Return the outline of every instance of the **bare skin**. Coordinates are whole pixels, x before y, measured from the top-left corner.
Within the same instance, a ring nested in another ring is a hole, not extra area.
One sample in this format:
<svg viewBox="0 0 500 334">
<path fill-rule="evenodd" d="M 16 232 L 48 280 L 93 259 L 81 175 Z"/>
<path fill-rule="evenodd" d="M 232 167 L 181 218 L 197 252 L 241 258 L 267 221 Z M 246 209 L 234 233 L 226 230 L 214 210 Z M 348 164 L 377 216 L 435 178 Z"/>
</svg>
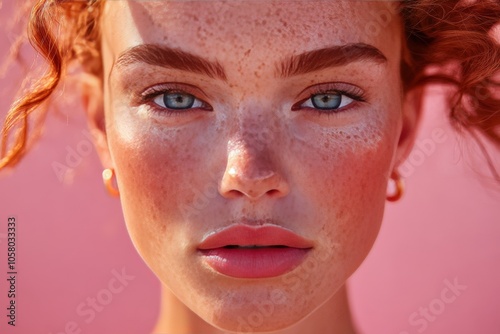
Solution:
<svg viewBox="0 0 500 334">
<path fill-rule="evenodd" d="M 289 334 L 322 333 L 328 334 L 332 333 L 352 334 L 357 333 L 355 326 L 352 321 L 348 303 L 348 297 L 344 286 L 338 292 L 316 311 L 305 319 L 287 329 L 269 332 L 275 334 Z M 160 312 L 160 318 L 153 331 L 152 334 L 168 334 L 172 333 L 187 334 L 194 334 L 198 333 L 211 334 L 225 334 L 230 332 L 210 326 L 203 320 L 176 298 L 168 288 L 162 289 L 162 308 Z M 260 307 L 255 307 L 253 312 L 242 317 L 241 326 L 238 330 L 242 333 L 250 333 L 258 331 L 257 325 L 272 318 L 272 308 L 269 303 L 262 303 Z"/>
<path fill-rule="evenodd" d="M 354 333 L 344 283 L 366 257 L 378 233 L 383 215 L 388 177 L 410 150 L 418 116 L 418 99 L 411 95 L 403 96 L 399 69 L 403 47 L 401 23 L 390 4 L 383 2 L 319 1 L 107 1 L 102 22 L 104 83 L 89 86 L 85 97 L 89 120 L 103 165 L 115 169 L 126 223 L 132 240 L 140 255 L 164 285 L 161 314 L 154 333 L 177 333 L 273 332 L 281 334 L 304 333 Z M 282 276 L 255 279 L 238 279 L 221 274 L 209 266 L 200 255 L 198 247 L 203 237 L 231 224 L 268 225 L 283 227 L 310 241 L 312 247 L 303 263 Z M 382 11 L 392 13 L 391 20 L 372 33 L 366 27 Z M 158 57 L 151 57 L 152 46 L 160 47 Z M 201 59 L 203 69 L 194 65 Z M 322 57 L 318 50 L 328 52 Z"/>
</svg>

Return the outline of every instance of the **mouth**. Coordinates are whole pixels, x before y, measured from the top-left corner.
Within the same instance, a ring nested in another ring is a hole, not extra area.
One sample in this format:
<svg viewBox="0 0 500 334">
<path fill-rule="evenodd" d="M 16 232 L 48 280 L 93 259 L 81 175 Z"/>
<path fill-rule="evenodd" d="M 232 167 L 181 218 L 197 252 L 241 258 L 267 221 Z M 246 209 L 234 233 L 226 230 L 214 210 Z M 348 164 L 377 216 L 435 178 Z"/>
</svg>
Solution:
<svg viewBox="0 0 500 334">
<path fill-rule="evenodd" d="M 232 249 L 249 249 L 268 248 L 285 248 L 289 246 L 279 245 L 269 245 L 265 246 L 253 245 L 248 245 L 244 246 L 240 245 L 228 245 L 223 247 L 223 248 Z"/>
<path fill-rule="evenodd" d="M 237 278 L 267 278 L 279 276 L 291 271 L 303 262 L 307 254 L 313 247 L 311 242 L 289 230 L 275 225 L 253 226 L 238 224 L 208 235 L 198 247 L 198 253 L 204 262 L 214 271 L 226 276 Z"/>
</svg>

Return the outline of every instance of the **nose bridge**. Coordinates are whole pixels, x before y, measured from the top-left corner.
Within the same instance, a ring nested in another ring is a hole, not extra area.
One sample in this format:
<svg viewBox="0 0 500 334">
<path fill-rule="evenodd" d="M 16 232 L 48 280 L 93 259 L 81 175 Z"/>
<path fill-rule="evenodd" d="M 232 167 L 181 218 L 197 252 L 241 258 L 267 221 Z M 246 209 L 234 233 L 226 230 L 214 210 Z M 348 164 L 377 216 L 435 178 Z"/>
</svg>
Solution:
<svg viewBox="0 0 500 334">
<path fill-rule="evenodd" d="M 273 122 L 272 115 L 265 114 L 262 108 L 255 106 L 252 108 L 238 110 L 235 121 L 235 125 L 233 128 L 228 145 L 228 163 L 238 164 L 232 168 L 245 169 L 246 176 L 252 178 L 257 178 L 262 177 L 262 173 L 266 174 L 265 169 L 270 169 L 271 159 L 273 139 L 274 136 L 270 126 Z"/>
<path fill-rule="evenodd" d="M 249 153 L 257 154 L 261 154 L 265 151 L 269 151 L 272 137 L 272 133 L 269 124 L 272 120 L 266 118 L 260 111 L 252 115 L 243 115 L 238 120 L 238 132 L 237 137 L 240 143 Z"/>
<path fill-rule="evenodd" d="M 222 184 L 221 191 L 227 193 L 240 193 L 252 198 L 257 198 L 267 193 L 285 192 L 285 188 L 280 170 L 276 147 L 276 124 L 272 111 L 254 107 L 246 110 L 240 109 L 236 112 L 231 129 L 227 149 L 227 165 Z"/>
<path fill-rule="evenodd" d="M 262 100 L 269 101 L 272 99 L 253 99 L 248 97 L 242 96 L 240 102 L 235 111 L 234 127 L 232 127 L 231 140 L 236 143 L 240 150 L 243 149 L 247 150 L 247 153 L 264 153 L 264 151 L 272 151 L 272 145 L 277 143 L 275 140 L 279 125 L 277 121 L 277 115 L 276 110 L 273 110 L 273 106 L 265 105 Z"/>
</svg>

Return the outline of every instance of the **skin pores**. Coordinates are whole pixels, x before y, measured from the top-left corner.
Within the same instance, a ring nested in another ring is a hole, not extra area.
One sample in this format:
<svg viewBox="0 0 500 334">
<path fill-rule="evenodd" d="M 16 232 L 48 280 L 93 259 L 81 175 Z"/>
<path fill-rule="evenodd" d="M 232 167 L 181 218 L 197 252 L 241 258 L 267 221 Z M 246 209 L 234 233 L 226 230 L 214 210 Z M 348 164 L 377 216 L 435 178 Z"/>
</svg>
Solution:
<svg viewBox="0 0 500 334">
<path fill-rule="evenodd" d="M 234 331 L 241 330 L 241 319 L 263 305 L 272 313 L 255 331 L 278 330 L 298 322 L 332 298 L 367 255 L 377 235 L 383 215 L 388 175 L 407 147 L 399 143 L 403 116 L 400 71 L 402 27 L 398 17 L 385 2 L 329 1 L 309 1 L 107 1 L 102 21 L 104 76 L 104 92 L 107 146 L 101 150 L 101 157 L 115 169 L 126 223 L 132 240 L 139 253 L 165 286 L 193 311 L 213 326 Z M 302 264 L 282 276 L 257 279 L 239 279 L 222 275 L 206 265 L 196 249 L 205 235 L 236 223 L 279 225 L 311 241 L 313 247 Z M 280 74 L 280 64 L 295 56 L 314 50 L 361 42 L 379 50 L 384 58 L 346 56 L 344 63 L 288 76 Z M 138 58 L 118 61 L 125 52 L 141 44 L 160 45 L 202 58 L 224 72 L 202 73 L 195 69 L 183 69 L 153 65 Z M 184 92 L 197 99 L 196 107 L 172 113 L 161 106 L 162 100 L 151 96 L 166 91 Z M 310 97 L 324 92 L 343 91 L 342 106 L 338 111 L 320 112 L 311 103 Z M 375 19 L 381 11 L 393 13 L 389 21 L 382 24 Z M 377 25 L 378 30 L 367 29 L 369 23 Z"/>
</svg>

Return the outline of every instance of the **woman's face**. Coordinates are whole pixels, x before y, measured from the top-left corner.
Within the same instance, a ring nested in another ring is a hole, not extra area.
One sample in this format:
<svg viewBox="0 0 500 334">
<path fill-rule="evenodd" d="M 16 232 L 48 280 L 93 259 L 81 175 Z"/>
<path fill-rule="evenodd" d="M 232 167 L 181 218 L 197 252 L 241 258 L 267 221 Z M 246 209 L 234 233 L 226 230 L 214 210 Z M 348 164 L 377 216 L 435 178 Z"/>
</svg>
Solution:
<svg viewBox="0 0 500 334">
<path fill-rule="evenodd" d="M 400 71 L 402 28 L 393 8 L 386 2 L 305 0 L 301 1 L 107 1 L 102 21 L 104 74 L 104 98 L 107 146 L 101 149 L 101 157 L 115 169 L 126 223 L 135 247 L 160 280 L 184 303 L 209 323 L 228 330 L 238 330 L 242 317 L 265 305 L 273 313 L 258 330 L 280 329 L 297 322 L 331 298 L 364 259 L 374 242 L 382 220 L 388 176 L 405 149 L 399 143 L 403 122 Z M 219 240 L 206 241 L 208 236 L 220 231 Z"/>
</svg>

